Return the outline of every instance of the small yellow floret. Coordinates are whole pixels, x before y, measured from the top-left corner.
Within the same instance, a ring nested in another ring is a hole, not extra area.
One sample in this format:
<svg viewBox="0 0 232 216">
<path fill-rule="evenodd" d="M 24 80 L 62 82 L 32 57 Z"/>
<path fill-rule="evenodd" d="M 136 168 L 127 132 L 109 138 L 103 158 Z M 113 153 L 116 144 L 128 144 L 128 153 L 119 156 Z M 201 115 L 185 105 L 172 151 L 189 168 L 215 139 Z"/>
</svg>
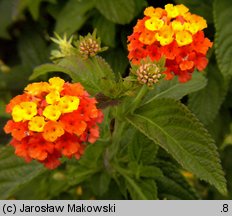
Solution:
<svg viewBox="0 0 232 216">
<path fill-rule="evenodd" d="M 52 77 L 54 78 L 50 78 L 49 81 L 50 84 L 52 89 L 57 91 L 60 92 L 61 92 L 61 91 L 63 88 L 63 86 L 65 82 L 64 80 L 58 77 Z"/>
<path fill-rule="evenodd" d="M 46 107 L 43 112 L 43 116 L 44 116 L 48 119 L 54 121 L 58 120 L 61 114 L 61 112 L 58 106 L 54 105 L 50 105 Z"/>
<path fill-rule="evenodd" d="M 155 12 L 155 8 L 151 6 L 149 7 L 147 7 L 144 12 L 144 15 L 147 16 L 151 17 L 154 16 Z"/>
<path fill-rule="evenodd" d="M 177 8 L 180 15 L 184 16 L 189 10 L 187 7 L 182 4 L 178 4 L 180 5 L 176 5 L 176 9 Z"/>
<path fill-rule="evenodd" d="M 150 18 L 151 19 L 145 21 L 145 26 L 148 30 L 152 31 L 156 31 L 161 29 L 164 25 L 164 21 L 160 19 L 157 18 L 157 17 L 154 17 Z"/>
<path fill-rule="evenodd" d="M 176 40 L 179 46 L 182 46 L 187 45 L 191 43 L 192 43 L 193 39 L 192 40 L 192 35 L 187 31 L 179 31 L 181 32 L 177 32 L 176 35 Z"/>
<path fill-rule="evenodd" d="M 39 95 L 43 92 L 49 92 L 50 90 L 50 85 L 46 82 L 37 82 L 39 83 L 34 83 L 27 85 L 27 87 L 25 89 L 26 92 L 31 95 L 35 96 Z"/>
<path fill-rule="evenodd" d="M 37 107 L 36 103 L 32 102 L 23 102 L 15 106 L 14 107 L 12 111 L 12 116 L 14 121 L 17 122 L 29 120 L 31 120 L 33 116 L 35 116 L 37 113 Z"/>
<path fill-rule="evenodd" d="M 75 96 L 71 96 L 67 95 L 62 97 L 61 98 L 58 104 L 59 108 L 60 109 L 62 113 L 68 113 L 78 109 L 79 103 L 79 98 Z"/>
<path fill-rule="evenodd" d="M 44 117 L 40 116 L 36 116 L 32 118 L 29 122 L 28 127 L 31 131 L 38 132 L 42 132 L 44 127 L 46 123 L 44 119 Z"/>
<path fill-rule="evenodd" d="M 195 29 L 197 29 L 197 31 L 198 31 L 202 30 L 207 27 L 207 23 L 205 19 L 202 17 L 194 14 L 188 13 L 187 13 L 185 17 L 185 18 L 187 22 L 188 24 L 189 22 L 189 29 L 187 29 L 193 33 L 193 34 L 197 33 L 194 31 L 196 31 Z"/>
<path fill-rule="evenodd" d="M 184 29 L 189 31 L 190 32 L 194 35 L 195 34 L 199 31 L 199 26 L 195 23 L 186 23 L 184 24 L 185 28 Z"/>
<path fill-rule="evenodd" d="M 175 20 L 170 24 L 172 25 L 172 29 L 175 31 L 180 31 L 184 30 L 185 26 L 183 25 L 182 24 L 182 23 L 176 20 Z"/>
<path fill-rule="evenodd" d="M 180 15 L 178 8 L 175 6 L 172 5 L 174 4 L 167 4 L 166 6 L 165 4 L 165 9 L 167 13 L 167 16 L 170 18 L 174 18 L 178 16 L 179 15 Z"/>
<path fill-rule="evenodd" d="M 174 39 L 173 37 L 174 33 L 171 27 L 167 26 L 165 26 L 157 33 L 156 34 L 156 38 L 160 43 L 163 46 L 170 44 Z"/>
<path fill-rule="evenodd" d="M 60 100 L 60 93 L 57 91 L 53 91 L 49 93 L 46 97 L 46 102 L 49 104 L 54 104 Z"/>
</svg>

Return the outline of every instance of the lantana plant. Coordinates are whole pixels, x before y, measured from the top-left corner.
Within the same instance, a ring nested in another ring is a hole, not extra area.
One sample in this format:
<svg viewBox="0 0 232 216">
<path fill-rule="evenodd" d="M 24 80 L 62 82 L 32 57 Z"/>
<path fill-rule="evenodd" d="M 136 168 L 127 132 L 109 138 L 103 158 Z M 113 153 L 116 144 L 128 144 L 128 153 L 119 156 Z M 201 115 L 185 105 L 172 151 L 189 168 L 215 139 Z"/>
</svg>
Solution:
<svg viewBox="0 0 232 216">
<path fill-rule="evenodd" d="M 204 18 L 190 12 L 187 6 L 167 4 L 164 9 L 151 7 L 145 9 L 143 18 L 138 21 L 128 39 L 128 58 L 130 62 L 130 72 L 123 78 L 117 71 L 113 71 L 101 54 L 107 48 L 102 48 L 100 38 L 96 37 L 96 32 L 80 38 L 74 37 L 69 38 L 57 35 L 51 40 L 58 44 L 58 49 L 51 52 L 52 63 L 45 64 L 37 67 L 31 76 L 31 80 L 40 78 L 49 72 L 61 72 L 70 76 L 61 79 L 57 74 L 47 82 L 34 82 L 25 87 L 24 93 L 13 98 L 7 106 L 6 110 L 12 117 L 4 127 L 5 133 L 11 133 L 13 138 L 10 144 L 14 147 L 16 155 L 23 158 L 28 162 L 35 160 L 45 165 L 46 169 L 58 169 L 62 175 L 56 175 L 67 185 L 76 186 L 90 182 L 96 184 L 94 188 L 95 192 L 100 198 L 109 193 L 121 194 L 117 197 L 124 199 L 165 199 L 175 197 L 175 191 L 181 199 L 199 199 L 196 188 L 201 188 L 200 179 L 215 187 L 222 194 L 227 194 L 226 183 L 215 143 L 211 136 L 192 112 L 179 100 L 187 94 L 195 91 L 207 84 L 203 73 L 198 73 L 205 69 L 208 63 L 207 52 L 212 46 L 212 42 L 205 36 L 203 30 L 208 26 Z"/>
</svg>

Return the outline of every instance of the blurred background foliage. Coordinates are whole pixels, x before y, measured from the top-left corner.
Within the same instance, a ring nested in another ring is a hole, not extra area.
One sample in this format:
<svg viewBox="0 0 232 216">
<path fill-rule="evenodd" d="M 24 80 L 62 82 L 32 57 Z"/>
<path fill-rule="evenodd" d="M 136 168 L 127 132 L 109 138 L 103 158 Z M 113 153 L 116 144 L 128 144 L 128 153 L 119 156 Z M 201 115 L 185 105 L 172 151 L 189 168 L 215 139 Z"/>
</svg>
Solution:
<svg viewBox="0 0 232 216">
<path fill-rule="evenodd" d="M 139 18 L 143 17 L 143 11 L 146 6 L 164 7 L 166 3 L 181 3 L 189 7 L 191 12 L 202 16 L 207 20 L 208 26 L 206 30 L 206 36 L 215 41 L 215 45 L 210 54 L 210 63 L 205 73 L 208 79 L 207 85 L 201 90 L 186 96 L 182 100 L 196 115 L 207 128 L 215 139 L 219 149 L 228 184 L 229 193 L 228 197 L 222 197 L 213 188 L 206 186 L 202 183 L 198 183 L 197 189 L 203 199 L 232 199 L 232 149 L 231 98 L 232 94 L 231 81 L 232 71 L 231 67 L 232 57 L 231 44 L 232 24 L 227 20 L 232 20 L 232 4 L 230 0 L 215 1 L 207 0 L 178 0 L 172 1 L 158 0 L 29 0 L 0 0 L 0 122 L 0 145 L 4 147 L 9 141 L 10 137 L 5 135 L 2 129 L 8 118 L 5 112 L 5 106 L 14 95 L 21 94 L 24 87 L 29 81 L 29 77 L 35 67 L 43 63 L 49 62 L 49 54 L 54 46 L 51 42 L 50 38 L 55 32 L 61 35 L 65 33 L 69 36 L 73 34 L 77 37 L 97 29 L 97 34 L 101 39 L 103 45 L 110 48 L 102 54 L 112 67 L 114 71 L 120 73 L 124 76 L 129 73 L 129 63 L 127 57 L 127 36 L 131 34 L 134 26 Z M 24 199 L 93 199 L 97 198 L 108 199 L 122 199 L 124 194 L 106 174 L 97 173 L 88 181 L 79 185 L 78 182 L 70 183 L 70 179 L 62 171 L 62 167 L 54 171 L 46 171 L 37 164 L 38 172 L 34 167 L 22 166 L 22 174 L 21 179 L 4 179 L 20 185 L 16 192 L 11 186 L 6 186 L 0 190 L 2 194 L 1 198 L 6 198 L 3 193 L 12 194 L 11 198 Z M 187 196 L 188 187 L 184 188 L 182 178 L 174 173 L 169 173 L 167 166 L 166 170 L 167 178 L 158 180 L 163 198 L 196 199 L 198 196 Z M 79 168 L 78 174 L 70 161 L 66 166 L 70 166 L 70 172 L 75 173 L 75 180 L 91 173 L 84 173 L 84 168 Z M 7 168 L 7 162 L 12 167 L 12 162 L 8 156 L 0 162 L 0 176 L 4 176 L 4 172 Z M 96 166 L 97 160 L 88 159 L 88 152 L 83 159 L 88 161 L 88 166 Z M 175 188 L 178 192 L 181 185 L 184 194 L 175 194 Z M 170 188 L 162 187 L 164 180 Z M 179 178 L 179 185 L 171 181 Z M 26 186 L 24 179 L 25 174 L 28 178 Z M 102 150 L 99 146 L 95 153 Z M 173 194 L 166 192 L 173 189 Z M 190 175 L 189 182 L 194 181 Z M 44 76 L 39 80 L 48 78 Z M 14 159 L 20 161 L 24 164 L 21 159 Z M 225 14 L 223 17 L 218 14 Z M 88 160 L 93 160 L 90 164 Z"/>
</svg>

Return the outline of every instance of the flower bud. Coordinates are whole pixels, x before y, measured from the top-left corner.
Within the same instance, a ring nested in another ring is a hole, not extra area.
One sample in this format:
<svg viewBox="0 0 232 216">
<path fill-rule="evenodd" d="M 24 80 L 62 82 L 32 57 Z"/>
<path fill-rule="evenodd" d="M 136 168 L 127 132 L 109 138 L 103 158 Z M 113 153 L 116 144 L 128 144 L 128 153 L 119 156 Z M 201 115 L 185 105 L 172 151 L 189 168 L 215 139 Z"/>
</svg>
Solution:
<svg viewBox="0 0 232 216">
<path fill-rule="evenodd" d="M 153 84 L 157 83 L 162 77 L 162 75 L 160 69 L 156 64 L 152 63 L 144 63 L 146 64 L 142 64 L 136 71 L 137 79 L 141 84 L 145 84 L 149 87 L 153 86 Z"/>
<path fill-rule="evenodd" d="M 77 43 L 77 47 L 80 54 L 84 59 L 86 59 L 94 56 L 100 52 L 101 52 L 107 49 L 106 47 L 101 48 L 101 43 L 100 38 L 97 38 L 96 35 L 96 29 L 91 35 L 90 33 L 86 36 L 80 36 L 80 38 L 78 42 Z"/>
<path fill-rule="evenodd" d="M 62 36 L 64 37 L 62 38 L 57 34 L 55 33 L 56 38 L 51 38 L 52 41 L 59 45 L 59 50 L 52 50 L 51 55 L 51 59 L 54 60 L 65 57 L 75 55 L 76 53 L 75 47 L 72 45 L 73 39 L 73 37 L 70 37 L 68 41 L 66 35 Z"/>
</svg>

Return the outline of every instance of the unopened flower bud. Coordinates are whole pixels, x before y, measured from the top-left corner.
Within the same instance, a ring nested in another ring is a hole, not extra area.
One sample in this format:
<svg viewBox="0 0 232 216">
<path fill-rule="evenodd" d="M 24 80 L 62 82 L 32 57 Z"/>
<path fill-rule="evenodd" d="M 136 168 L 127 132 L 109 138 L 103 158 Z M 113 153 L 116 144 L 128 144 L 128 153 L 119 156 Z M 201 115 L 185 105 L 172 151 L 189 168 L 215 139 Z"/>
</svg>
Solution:
<svg viewBox="0 0 232 216">
<path fill-rule="evenodd" d="M 88 58 L 90 55 L 91 57 L 96 55 L 101 49 L 99 44 L 98 41 L 92 38 L 87 38 L 80 41 L 79 50 L 80 54 L 85 58 Z"/>
<path fill-rule="evenodd" d="M 162 74 L 160 69 L 156 64 L 152 63 L 144 63 L 146 64 L 142 64 L 136 71 L 137 79 L 141 84 L 145 84 L 150 87 L 154 85 L 153 84 L 157 83 L 162 77 Z"/>
<path fill-rule="evenodd" d="M 58 34 L 55 33 L 56 38 L 51 38 L 52 41 L 59 45 L 59 50 L 52 50 L 51 55 L 51 59 L 54 60 L 65 57 L 75 55 L 76 51 L 73 45 L 72 46 L 73 38 L 74 37 L 70 37 L 67 41 L 67 38 L 65 34 L 62 39 Z"/>
<path fill-rule="evenodd" d="M 101 48 L 101 43 L 100 38 L 97 38 L 96 35 L 96 30 L 91 34 L 89 33 L 88 35 L 83 37 L 81 35 L 79 41 L 77 43 L 77 47 L 79 50 L 80 55 L 85 59 L 89 58 L 94 56 L 100 52 L 101 52 L 107 49 L 106 47 Z"/>
</svg>

